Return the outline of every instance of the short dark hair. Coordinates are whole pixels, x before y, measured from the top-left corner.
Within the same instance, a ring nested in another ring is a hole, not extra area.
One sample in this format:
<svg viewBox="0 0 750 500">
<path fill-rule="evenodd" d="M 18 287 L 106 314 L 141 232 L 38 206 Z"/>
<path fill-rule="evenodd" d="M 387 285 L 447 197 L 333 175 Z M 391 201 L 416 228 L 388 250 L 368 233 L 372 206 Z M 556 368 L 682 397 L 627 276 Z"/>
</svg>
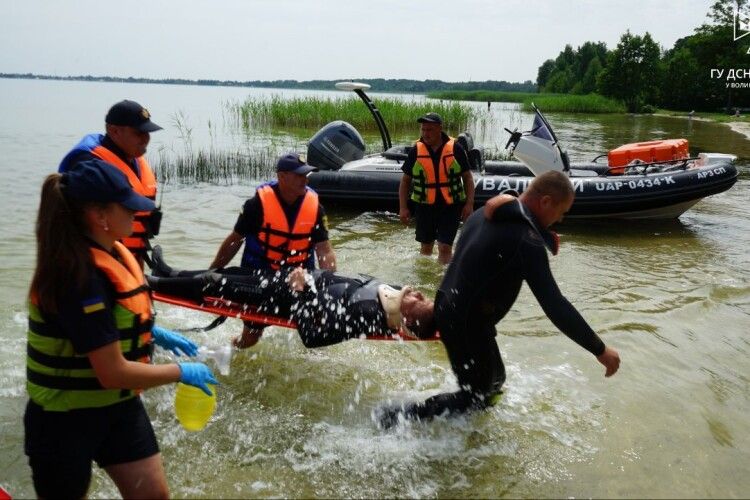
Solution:
<svg viewBox="0 0 750 500">
<path fill-rule="evenodd" d="M 574 196 L 574 190 L 571 182 L 568 176 L 558 171 L 547 171 L 533 179 L 526 192 L 531 196 L 541 197 L 546 195 L 551 197 L 556 203 L 560 203 L 569 199 Z"/>
<path fill-rule="evenodd" d="M 406 326 L 414 335 L 421 339 L 434 337 L 437 330 L 433 309 L 428 312 L 426 311 L 416 314 Z"/>
</svg>

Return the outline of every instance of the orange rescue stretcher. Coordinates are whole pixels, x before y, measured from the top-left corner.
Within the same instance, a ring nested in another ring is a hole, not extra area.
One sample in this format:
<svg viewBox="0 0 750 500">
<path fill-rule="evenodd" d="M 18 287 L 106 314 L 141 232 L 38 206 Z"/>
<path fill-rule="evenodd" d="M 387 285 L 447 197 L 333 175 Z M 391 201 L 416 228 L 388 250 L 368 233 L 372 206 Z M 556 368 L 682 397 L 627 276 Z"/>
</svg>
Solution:
<svg viewBox="0 0 750 500">
<path fill-rule="evenodd" d="M 238 303 L 227 299 L 216 297 L 205 297 L 203 302 L 199 303 L 185 298 L 167 295 L 152 291 L 152 298 L 157 301 L 165 303 L 223 316 L 259 323 L 270 326 L 278 326 L 296 329 L 296 324 L 289 319 L 258 312 L 256 306 Z M 439 340 L 439 332 L 434 337 L 424 338 L 416 338 L 399 332 L 395 333 L 368 334 L 361 337 L 367 340 L 425 341 Z"/>
</svg>

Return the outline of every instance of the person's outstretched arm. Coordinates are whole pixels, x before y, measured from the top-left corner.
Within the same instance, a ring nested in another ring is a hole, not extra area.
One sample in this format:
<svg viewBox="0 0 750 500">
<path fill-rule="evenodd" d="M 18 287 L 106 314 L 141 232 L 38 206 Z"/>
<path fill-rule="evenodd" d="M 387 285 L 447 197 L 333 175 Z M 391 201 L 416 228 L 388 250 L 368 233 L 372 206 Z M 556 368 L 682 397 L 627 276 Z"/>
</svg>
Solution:
<svg viewBox="0 0 750 500">
<path fill-rule="evenodd" d="M 225 267 L 232 259 L 236 254 L 244 241 L 244 237 L 240 234 L 234 231 L 232 231 L 225 239 L 221 245 L 213 261 L 210 266 L 211 269 L 219 269 Z"/>
<path fill-rule="evenodd" d="M 461 173 L 466 195 L 466 199 L 461 215 L 463 222 L 474 212 L 474 206 L 475 186 L 472 172 L 469 170 Z"/>
<path fill-rule="evenodd" d="M 454 157 L 461 167 L 461 176 L 466 197 L 464 205 L 462 209 L 461 218 L 464 221 L 474 212 L 474 204 L 475 188 L 474 179 L 471 170 L 471 165 L 468 158 L 468 153 L 457 141 L 454 146 Z"/>
<path fill-rule="evenodd" d="M 610 377 L 618 371 L 620 363 L 620 358 L 618 352 L 612 348 L 605 346 L 605 351 L 601 355 L 597 356 L 597 360 L 606 367 L 605 377 Z"/>
<path fill-rule="evenodd" d="M 551 272 L 545 248 L 540 238 L 539 243 L 531 242 L 525 242 L 527 249 L 523 252 L 525 268 L 526 281 L 545 313 L 558 329 L 582 347 L 596 356 L 598 361 L 607 368 L 605 376 L 609 377 L 618 370 L 620 361 L 618 353 L 613 349 L 606 346 L 600 338 L 591 328 L 577 310 L 562 294 Z"/>
<path fill-rule="evenodd" d="M 317 256 L 319 268 L 322 269 L 334 272 L 337 270 L 336 261 L 336 257 L 332 246 L 329 240 L 320 242 L 315 245 L 315 252 Z"/>
<path fill-rule="evenodd" d="M 206 383 L 218 384 L 211 371 L 204 363 L 189 362 L 185 363 L 152 365 L 136 361 L 129 361 L 123 355 L 118 341 L 103 346 L 88 353 L 89 360 L 100 384 L 106 389 L 145 389 L 179 381 L 198 387 L 209 393 Z"/>
<path fill-rule="evenodd" d="M 408 199 L 412 184 L 412 170 L 416 160 L 416 147 L 411 147 L 407 149 L 407 158 L 401 168 L 403 174 L 399 186 L 399 215 L 400 221 L 404 224 L 408 224 L 411 214 L 408 205 Z"/>
<path fill-rule="evenodd" d="M 400 221 L 404 224 L 408 224 L 409 219 L 411 216 L 408 206 L 408 197 L 411 184 L 411 176 L 403 173 L 399 186 L 399 215 Z"/>
</svg>

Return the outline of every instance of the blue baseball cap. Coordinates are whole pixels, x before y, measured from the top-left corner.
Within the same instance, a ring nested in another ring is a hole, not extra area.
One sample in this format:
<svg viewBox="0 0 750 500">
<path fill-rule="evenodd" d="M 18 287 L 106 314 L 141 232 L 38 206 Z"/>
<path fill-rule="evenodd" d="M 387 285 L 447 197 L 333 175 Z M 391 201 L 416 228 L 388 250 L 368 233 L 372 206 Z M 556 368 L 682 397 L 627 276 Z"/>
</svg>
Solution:
<svg viewBox="0 0 750 500">
<path fill-rule="evenodd" d="M 134 211 L 152 211 L 155 207 L 154 201 L 135 192 L 132 188 L 126 176 L 116 167 L 102 160 L 95 159 L 79 162 L 63 174 L 61 182 L 64 187 L 64 196 L 81 201 L 107 203 L 114 202 Z"/>
<path fill-rule="evenodd" d="M 105 123 L 113 125 L 128 126 L 142 132 L 154 132 L 163 129 L 161 127 L 150 120 L 151 116 L 148 110 L 135 101 L 127 100 L 123 100 L 113 105 L 109 110 L 105 118 Z"/>
<path fill-rule="evenodd" d="M 290 172 L 301 175 L 306 175 L 311 172 L 317 172 L 318 168 L 308 165 L 305 160 L 305 157 L 296 153 L 288 153 L 281 156 L 278 160 L 276 168 L 277 172 Z"/>
</svg>

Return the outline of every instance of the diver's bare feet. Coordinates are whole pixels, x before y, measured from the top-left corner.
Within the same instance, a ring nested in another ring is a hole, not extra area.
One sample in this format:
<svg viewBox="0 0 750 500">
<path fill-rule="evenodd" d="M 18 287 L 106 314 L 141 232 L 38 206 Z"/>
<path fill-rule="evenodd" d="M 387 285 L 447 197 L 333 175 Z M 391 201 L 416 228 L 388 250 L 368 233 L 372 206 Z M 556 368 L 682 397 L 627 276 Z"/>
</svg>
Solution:
<svg viewBox="0 0 750 500">
<path fill-rule="evenodd" d="M 258 342 L 262 335 L 263 330 L 253 330 L 245 328 L 240 336 L 233 338 L 232 343 L 233 347 L 240 349 L 245 349 L 254 346 Z"/>
</svg>

